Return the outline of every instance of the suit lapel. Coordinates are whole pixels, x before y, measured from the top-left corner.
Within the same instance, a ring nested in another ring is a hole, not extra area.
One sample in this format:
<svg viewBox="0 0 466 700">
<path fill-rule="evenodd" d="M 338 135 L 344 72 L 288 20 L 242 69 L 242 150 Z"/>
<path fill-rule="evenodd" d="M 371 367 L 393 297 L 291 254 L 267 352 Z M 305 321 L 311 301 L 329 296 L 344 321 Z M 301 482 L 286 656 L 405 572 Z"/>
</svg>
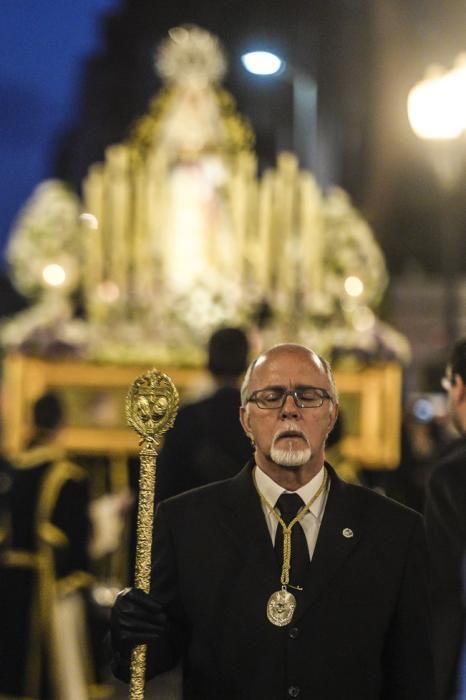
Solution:
<svg viewBox="0 0 466 700">
<path fill-rule="evenodd" d="M 219 521 L 236 554 L 239 569 L 246 571 L 252 587 L 263 590 L 264 585 L 270 591 L 278 589 L 280 585 L 280 576 L 271 539 L 262 508 L 259 496 L 253 484 L 252 473 L 253 463 L 249 462 L 246 466 L 237 476 L 230 480 L 230 489 L 226 491 L 221 505 L 223 512 Z"/>
<path fill-rule="evenodd" d="M 326 505 L 312 561 L 304 581 L 303 592 L 297 610 L 297 617 L 301 616 L 334 576 L 347 558 L 358 544 L 361 535 L 358 517 L 352 510 L 348 495 L 348 485 L 338 477 L 330 465 L 326 464 L 330 479 L 330 487 Z"/>
</svg>

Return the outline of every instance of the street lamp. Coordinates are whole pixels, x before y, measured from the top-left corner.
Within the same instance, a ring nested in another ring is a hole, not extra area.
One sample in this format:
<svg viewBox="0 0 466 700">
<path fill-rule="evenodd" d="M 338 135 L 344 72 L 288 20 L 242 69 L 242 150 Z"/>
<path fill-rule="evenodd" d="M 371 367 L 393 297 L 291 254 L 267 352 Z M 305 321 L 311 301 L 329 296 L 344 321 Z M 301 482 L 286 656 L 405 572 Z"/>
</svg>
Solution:
<svg viewBox="0 0 466 700">
<path fill-rule="evenodd" d="M 458 138 L 466 126 L 463 97 L 465 68 L 463 67 L 447 72 L 439 66 L 432 66 L 427 70 L 425 78 L 414 86 L 409 93 L 407 102 L 408 114 L 411 126 L 416 135 L 421 139 L 442 141 Z"/>
<path fill-rule="evenodd" d="M 290 83 L 292 87 L 293 111 L 292 137 L 293 141 L 293 149 L 298 157 L 301 167 L 315 171 L 317 158 L 316 132 L 317 128 L 317 87 L 315 82 L 309 74 L 287 62 L 277 55 L 268 51 L 258 50 L 246 53 L 241 56 L 241 61 L 246 70 L 251 74 L 259 76 L 278 77 Z"/>
<path fill-rule="evenodd" d="M 440 184 L 443 198 L 441 222 L 442 244 L 442 263 L 444 279 L 445 301 L 445 322 L 448 344 L 451 345 L 457 338 L 457 326 L 458 306 L 456 281 L 460 251 L 458 226 L 451 200 L 451 195 L 458 180 L 463 163 L 462 151 L 458 146 L 458 140 L 466 130 L 466 56 L 462 53 L 456 60 L 453 68 L 448 71 L 438 66 L 432 66 L 427 69 L 425 77 L 410 90 L 407 101 L 408 116 L 411 127 L 418 138 L 428 142 L 432 166 Z"/>
<path fill-rule="evenodd" d="M 273 53 L 268 51 L 253 51 L 242 55 L 241 59 L 244 66 L 250 73 L 257 75 L 274 75 L 283 70 L 284 62 L 280 57 Z"/>
</svg>

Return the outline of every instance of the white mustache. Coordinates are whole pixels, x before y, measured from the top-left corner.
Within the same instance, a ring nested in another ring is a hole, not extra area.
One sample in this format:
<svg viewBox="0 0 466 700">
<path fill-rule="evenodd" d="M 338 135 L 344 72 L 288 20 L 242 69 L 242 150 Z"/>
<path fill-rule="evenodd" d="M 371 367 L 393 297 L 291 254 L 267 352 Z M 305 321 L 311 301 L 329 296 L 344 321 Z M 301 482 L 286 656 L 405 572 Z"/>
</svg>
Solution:
<svg viewBox="0 0 466 700">
<path fill-rule="evenodd" d="M 293 423 L 289 423 L 275 433 L 272 443 L 274 445 L 280 438 L 289 436 L 290 437 L 302 437 L 308 445 L 308 441 L 306 435 Z"/>
</svg>

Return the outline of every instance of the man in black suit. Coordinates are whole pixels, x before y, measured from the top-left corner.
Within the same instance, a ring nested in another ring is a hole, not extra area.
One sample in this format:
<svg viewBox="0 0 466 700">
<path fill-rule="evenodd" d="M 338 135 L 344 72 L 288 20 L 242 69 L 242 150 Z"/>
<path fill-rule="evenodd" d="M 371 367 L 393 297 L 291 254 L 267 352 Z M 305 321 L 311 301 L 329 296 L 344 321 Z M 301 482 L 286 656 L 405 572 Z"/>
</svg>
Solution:
<svg viewBox="0 0 466 700">
<path fill-rule="evenodd" d="M 249 342 L 243 329 L 232 327 L 224 327 L 215 331 L 209 339 L 207 368 L 214 384 L 214 391 L 200 400 L 183 405 L 178 414 L 174 427 L 167 435 L 157 463 L 157 499 L 161 500 L 190 489 L 233 476 L 238 473 L 252 454 L 251 444 L 244 433 L 238 420 L 240 401 L 239 384 L 248 364 Z"/>
<path fill-rule="evenodd" d="M 118 596 L 112 615 L 113 669 L 117 676 L 127 681 L 131 647 L 148 641 L 148 678 L 183 660 L 183 698 L 208 700 L 256 698 L 274 700 L 296 697 L 315 700 L 431 700 L 433 696 L 429 639 L 425 546 L 421 516 L 371 491 L 341 481 L 324 458 L 325 441 L 337 417 L 338 401 L 330 366 L 307 347 L 284 343 L 259 356 L 248 369 L 242 388 L 241 424 L 255 445 L 254 458 L 236 477 L 179 495 L 160 504 L 156 518 L 152 594 L 129 588 Z"/>
<path fill-rule="evenodd" d="M 425 515 L 432 569 L 433 635 L 433 645 L 438 695 L 438 700 L 451 700 L 456 697 L 461 651 L 464 643 L 465 611 L 462 574 L 466 550 L 466 338 L 462 338 L 453 348 L 442 384 L 447 391 L 450 416 L 461 437 L 454 443 L 438 462 L 431 476 L 427 490 Z"/>
</svg>

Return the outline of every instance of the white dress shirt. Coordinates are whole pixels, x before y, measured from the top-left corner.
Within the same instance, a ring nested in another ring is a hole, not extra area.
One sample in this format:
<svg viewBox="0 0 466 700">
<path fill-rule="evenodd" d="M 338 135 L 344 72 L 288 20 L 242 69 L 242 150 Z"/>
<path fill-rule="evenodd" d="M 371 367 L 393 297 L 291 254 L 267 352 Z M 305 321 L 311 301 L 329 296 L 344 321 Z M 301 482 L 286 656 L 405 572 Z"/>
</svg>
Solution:
<svg viewBox="0 0 466 700">
<path fill-rule="evenodd" d="M 274 481 L 256 465 L 254 469 L 254 476 L 256 485 L 259 492 L 270 504 L 272 509 L 262 501 L 262 506 L 271 538 L 274 544 L 278 522 L 272 511 L 281 493 L 297 493 L 306 504 L 320 488 L 325 477 L 325 471 L 324 467 L 306 484 L 294 492 L 286 491 Z M 307 512 L 299 522 L 303 529 L 308 546 L 310 559 L 312 559 L 327 499 L 328 491 L 327 486 L 312 504 Z"/>
</svg>

